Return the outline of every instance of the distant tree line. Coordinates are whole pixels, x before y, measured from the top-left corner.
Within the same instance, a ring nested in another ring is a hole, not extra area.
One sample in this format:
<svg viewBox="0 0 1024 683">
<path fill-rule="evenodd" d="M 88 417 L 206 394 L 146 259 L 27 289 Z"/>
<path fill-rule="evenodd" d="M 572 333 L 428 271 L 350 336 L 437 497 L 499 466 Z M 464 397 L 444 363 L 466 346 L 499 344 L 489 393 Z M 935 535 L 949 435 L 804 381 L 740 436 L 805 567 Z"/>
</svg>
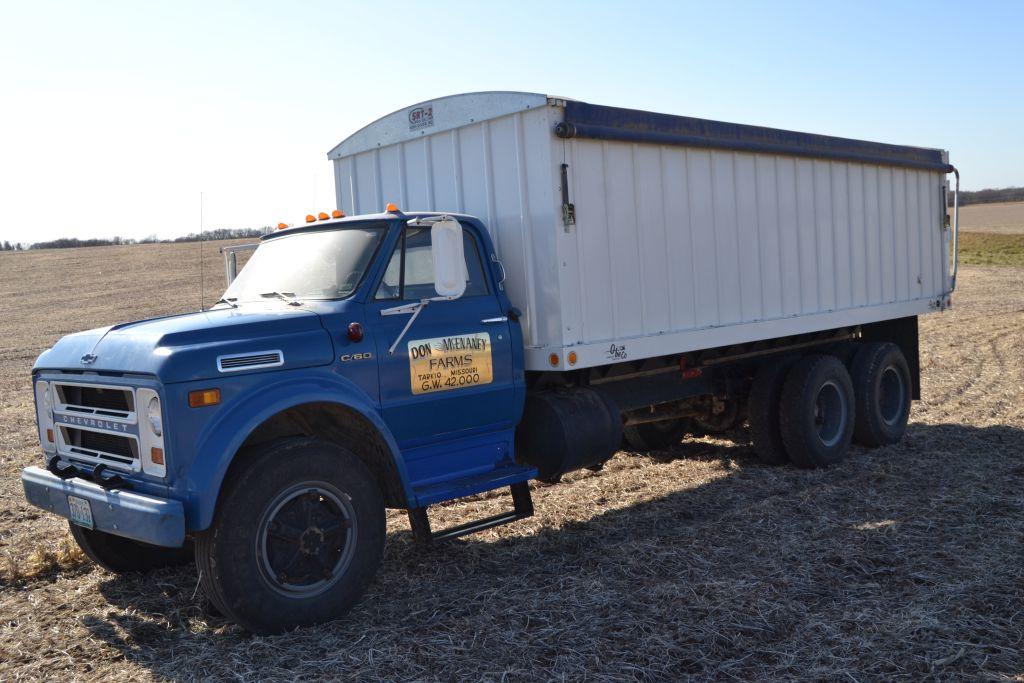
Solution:
<svg viewBox="0 0 1024 683">
<path fill-rule="evenodd" d="M 1024 187 L 1007 187 L 1009 188 L 989 189 L 985 189 L 977 191 L 961 191 L 959 199 L 960 205 L 1006 202 L 1024 201 Z M 951 191 L 947 197 L 949 206 L 953 206 L 953 194 Z"/>
<path fill-rule="evenodd" d="M 171 239 L 159 239 L 154 235 L 139 239 L 116 236 L 104 239 L 95 239 L 62 238 L 54 240 L 34 243 L 28 245 L 11 243 L 6 241 L 0 244 L 0 250 L 49 249 L 85 247 L 162 243 L 175 243 L 205 241 L 259 237 L 271 231 L 271 227 L 238 229 L 218 228 L 204 231 L 201 237 L 199 233 L 191 233 L 187 235 Z"/>
</svg>

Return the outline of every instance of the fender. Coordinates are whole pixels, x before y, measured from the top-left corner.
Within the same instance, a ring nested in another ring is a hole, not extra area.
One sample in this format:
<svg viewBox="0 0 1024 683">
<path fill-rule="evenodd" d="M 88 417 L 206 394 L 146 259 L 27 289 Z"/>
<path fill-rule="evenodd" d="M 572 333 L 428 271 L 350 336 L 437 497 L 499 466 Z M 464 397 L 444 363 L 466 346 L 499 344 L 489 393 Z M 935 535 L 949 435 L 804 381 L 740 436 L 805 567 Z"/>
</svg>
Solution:
<svg viewBox="0 0 1024 683">
<path fill-rule="evenodd" d="M 303 404 L 317 402 L 334 403 L 354 410 L 367 419 L 379 432 L 388 446 L 407 501 L 412 505 L 415 500 L 400 451 L 393 436 L 366 394 L 354 383 L 338 375 L 307 371 L 282 374 L 269 384 L 248 392 L 242 400 L 232 403 L 229 408 L 203 428 L 195 454 L 185 478 L 185 510 L 189 532 L 205 530 L 211 524 L 222 484 L 230 465 L 242 444 L 259 425 L 277 413 Z"/>
</svg>

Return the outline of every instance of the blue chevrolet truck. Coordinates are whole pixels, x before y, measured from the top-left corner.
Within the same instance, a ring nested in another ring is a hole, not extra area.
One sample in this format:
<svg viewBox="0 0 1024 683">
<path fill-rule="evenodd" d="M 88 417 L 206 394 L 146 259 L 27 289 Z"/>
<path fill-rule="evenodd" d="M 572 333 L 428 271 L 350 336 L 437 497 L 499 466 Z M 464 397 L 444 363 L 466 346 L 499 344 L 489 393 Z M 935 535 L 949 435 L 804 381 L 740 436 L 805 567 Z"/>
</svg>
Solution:
<svg viewBox="0 0 1024 683">
<path fill-rule="evenodd" d="M 412 535 L 425 543 L 458 537 L 532 515 L 530 480 L 556 482 L 568 471 L 599 468 L 619 450 L 668 449 L 689 433 L 721 432 L 745 425 L 763 462 L 822 468 L 843 460 L 852 441 L 869 448 L 899 442 L 920 389 L 917 318 L 949 307 L 956 276 L 956 222 L 945 219 L 948 161 L 944 152 L 626 110 L 531 94 L 500 92 L 443 97 L 386 115 L 332 148 L 339 208 L 275 230 L 255 244 L 225 250 L 227 290 L 210 308 L 67 335 L 39 356 L 32 373 L 43 463 L 21 474 L 29 502 L 70 520 L 71 534 L 90 558 L 112 572 L 143 571 L 194 560 L 203 590 L 216 610 L 254 632 L 266 633 L 339 617 L 364 593 L 383 556 L 386 508 L 407 510 Z M 429 506 L 497 489 L 509 489 L 509 511 L 445 529 L 431 528 Z M 255 249 L 239 272 L 236 254 Z"/>
</svg>

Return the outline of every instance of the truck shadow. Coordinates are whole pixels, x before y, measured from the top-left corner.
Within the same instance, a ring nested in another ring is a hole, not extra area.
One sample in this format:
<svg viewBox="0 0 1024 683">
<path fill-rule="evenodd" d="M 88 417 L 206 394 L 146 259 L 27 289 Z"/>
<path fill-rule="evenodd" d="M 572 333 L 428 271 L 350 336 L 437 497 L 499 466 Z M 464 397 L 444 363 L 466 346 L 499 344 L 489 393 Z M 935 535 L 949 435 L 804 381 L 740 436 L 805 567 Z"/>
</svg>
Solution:
<svg viewBox="0 0 1024 683">
<path fill-rule="evenodd" d="M 815 471 L 760 466 L 739 433 L 735 445 L 686 442 L 672 450 L 646 455 L 654 461 L 629 463 L 536 491 L 537 517 L 529 521 L 537 532 L 487 541 L 472 537 L 424 549 L 413 546 L 408 531 L 391 532 L 382 571 L 368 594 L 346 619 L 273 637 L 254 637 L 210 614 L 197 590 L 193 569 L 114 577 L 99 584 L 113 610 L 81 619 L 90 633 L 160 679 L 226 677 L 480 678 L 483 674 L 575 678 L 597 669 L 610 677 L 793 676 L 815 669 L 825 678 L 838 669 L 882 675 L 934 673 L 934 662 L 962 650 L 947 672 L 1021 674 L 1018 656 L 1019 619 L 999 614 L 998 604 L 1019 604 L 1024 595 L 1019 569 L 1024 528 L 1024 430 L 1015 427 L 913 424 L 901 445 L 872 451 L 856 448 L 841 467 Z M 967 623 L 985 634 L 979 645 L 962 648 Z"/>
</svg>

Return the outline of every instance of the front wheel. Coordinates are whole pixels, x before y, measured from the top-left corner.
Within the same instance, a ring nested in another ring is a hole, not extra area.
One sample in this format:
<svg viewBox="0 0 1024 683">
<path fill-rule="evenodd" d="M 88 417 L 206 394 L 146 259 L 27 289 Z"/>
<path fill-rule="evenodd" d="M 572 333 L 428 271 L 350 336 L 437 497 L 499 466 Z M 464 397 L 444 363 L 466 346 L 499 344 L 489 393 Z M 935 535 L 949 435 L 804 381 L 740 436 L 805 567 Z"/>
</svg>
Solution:
<svg viewBox="0 0 1024 683">
<path fill-rule="evenodd" d="M 322 622 L 343 616 L 365 591 L 380 564 L 385 540 L 385 516 L 382 495 L 371 473 L 355 455 L 339 446 L 309 439 L 295 439 L 273 444 L 247 456 L 240 471 L 226 483 L 211 527 L 197 538 L 196 557 L 201 583 L 212 603 L 230 619 L 258 634 L 276 633 L 300 625 Z"/>
<path fill-rule="evenodd" d="M 169 548 L 148 544 L 97 530 L 84 528 L 69 521 L 70 532 L 79 547 L 92 561 L 112 573 L 144 572 L 164 567 L 183 565 L 193 560 L 193 550 L 191 542 L 187 541 L 183 548 Z"/>
</svg>

